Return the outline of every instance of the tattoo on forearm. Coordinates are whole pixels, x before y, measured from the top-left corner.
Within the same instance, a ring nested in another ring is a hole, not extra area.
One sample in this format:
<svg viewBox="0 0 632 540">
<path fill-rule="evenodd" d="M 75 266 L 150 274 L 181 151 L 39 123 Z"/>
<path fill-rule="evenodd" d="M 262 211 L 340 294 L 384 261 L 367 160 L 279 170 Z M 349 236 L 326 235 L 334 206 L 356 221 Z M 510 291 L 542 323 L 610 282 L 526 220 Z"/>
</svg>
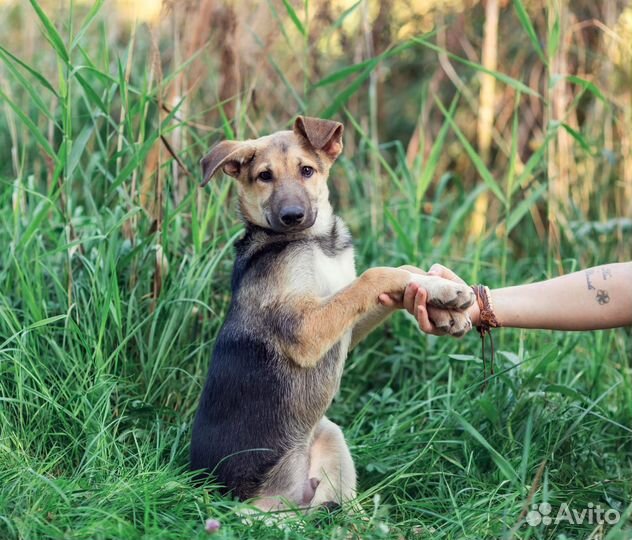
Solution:
<svg viewBox="0 0 632 540">
<path fill-rule="evenodd" d="M 604 305 L 610 302 L 610 297 L 607 291 L 602 289 L 598 289 L 596 293 L 596 300 L 600 305 Z"/>
<path fill-rule="evenodd" d="M 590 275 L 591 276 L 594 272 L 593 268 L 589 270 L 586 270 L 584 273 L 586 278 L 587 288 L 589 290 L 594 290 L 595 288 L 592 283 Z"/>
<path fill-rule="evenodd" d="M 584 270 L 586 281 L 587 290 L 595 290 L 595 300 L 600 305 L 604 305 L 609 303 L 611 298 L 607 290 L 603 289 L 597 289 L 593 284 L 591 277 L 595 274 L 596 270 L 594 269 Z M 612 277 L 612 270 L 606 266 L 600 269 L 601 276 L 595 275 L 597 280 L 600 276 L 603 281 L 609 280 L 607 279 Z"/>
</svg>

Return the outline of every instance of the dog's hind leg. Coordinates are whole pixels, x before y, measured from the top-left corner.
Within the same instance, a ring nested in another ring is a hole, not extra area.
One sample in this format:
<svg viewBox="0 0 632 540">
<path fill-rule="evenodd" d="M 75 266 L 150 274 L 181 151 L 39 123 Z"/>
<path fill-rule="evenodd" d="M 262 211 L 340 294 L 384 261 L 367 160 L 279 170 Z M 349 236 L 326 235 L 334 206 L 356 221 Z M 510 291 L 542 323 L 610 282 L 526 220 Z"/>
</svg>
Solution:
<svg viewBox="0 0 632 540">
<path fill-rule="evenodd" d="M 356 472 L 350 452 L 340 427 L 324 416 L 316 427 L 310 448 L 309 455 L 310 462 L 308 475 L 310 480 L 316 487 L 314 495 L 310 503 L 311 508 L 328 503 L 334 503 L 341 504 L 356 498 Z"/>
<path fill-rule="evenodd" d="M 313 496 L 313 488 L 310 492 L 311 485 L 308 477 L 309 461 L 307 444 L 296 447 L 286 452 L 268 474 L 259 491 L 259 496 L 252 504 L 263 511 L 283 510 L 293 506 L 301 507 L 307 505 Z"/>
</svg>

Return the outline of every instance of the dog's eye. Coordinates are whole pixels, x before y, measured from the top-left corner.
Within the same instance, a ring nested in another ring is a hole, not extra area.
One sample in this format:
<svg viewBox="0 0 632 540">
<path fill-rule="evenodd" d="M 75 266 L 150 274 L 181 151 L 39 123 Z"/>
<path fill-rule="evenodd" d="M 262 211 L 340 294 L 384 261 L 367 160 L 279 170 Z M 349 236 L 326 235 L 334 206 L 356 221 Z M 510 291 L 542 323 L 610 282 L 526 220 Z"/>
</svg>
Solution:
<svg viewBox="0 0 632 540">
<path fill-rule="evenodd" d="M 262 171 L 258 176 L 259 180 L 260 180 L 264 182 L 268 182 L 272 181 L 273 177 L 271 172 L 266 170 L 267 171 Z"/>
<path fill-rule="evenodd" d="M 314 172 L 314 170 L 312 167 L 308 166 L 305 166 L 301 167 L 301 173 L 303 177 L 308 178 L 312 176 Z"/>
</svg>

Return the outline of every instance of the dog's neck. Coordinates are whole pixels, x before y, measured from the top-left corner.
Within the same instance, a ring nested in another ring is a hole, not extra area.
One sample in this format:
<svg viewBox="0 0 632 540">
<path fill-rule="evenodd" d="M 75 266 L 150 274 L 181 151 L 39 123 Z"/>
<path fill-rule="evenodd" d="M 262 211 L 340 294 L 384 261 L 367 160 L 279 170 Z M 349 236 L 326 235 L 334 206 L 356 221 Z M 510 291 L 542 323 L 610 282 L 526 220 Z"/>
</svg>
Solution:
<svg viewBox="0 0 632 540">
<path fill-rule="evenodd" d="M 305 230 L 306 236 L 321 236 L 327 233 L 331 228 L 333 222 L 336 218 L 331 205 L 327 199 L 324 203 L 319 204 L 317 216 L 313 226 Z"/>
<path fill-rule="evenodd" d="M 236 246 L 238 257 L 247 260 L 255 254 L 272 246 L 282 246 L 282 249 L 293 244 L 300 244 L 306 242 L 318 246 L 326 256 L 331 257 L 337 256 L 353 247 L 352 237 L 346 225 L 342 219 L 334 214 L 331 206 L 328 201 L 327 204 L 321 204 L 315 223 L 309 228 L 302 231 L 277 232 L 252 223 L 244 219 L 246 227 L 244 236 L 237 242 Z"/>
</svg>

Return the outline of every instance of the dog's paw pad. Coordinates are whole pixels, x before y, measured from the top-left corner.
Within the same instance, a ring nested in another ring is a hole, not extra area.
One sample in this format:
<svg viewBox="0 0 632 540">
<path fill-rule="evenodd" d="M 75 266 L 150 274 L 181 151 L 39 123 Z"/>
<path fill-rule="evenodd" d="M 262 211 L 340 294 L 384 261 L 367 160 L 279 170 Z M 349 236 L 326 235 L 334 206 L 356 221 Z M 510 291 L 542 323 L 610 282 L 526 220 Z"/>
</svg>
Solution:
<svg viewBox="0 0 632 540">
<path fill-rule="evenodd" d="M 471 320 L 467 314 L 461 311 L 452 310 L 434 307 L 430 307 L 428 313 L 430 319 L 440 333 L 457 337 L 461 337 L 471 330 L 472 326 Z"/>
<path fill-rule="evenodd" d="M 461 310 L 465 309 L 471 306 L 475 302 L 476 298 L 475 294 L 471 288 L 463 285 L 454 292 L 456 292 L 455 303 L 455 307 Z"/>
<path fill-rule="evenodd" d="M 475 296 L 473 292 L 469 287 L 461 285 L 453 285 L 453 290 L 450 292 L 452 297 L 441 299 L 439 300 L 443 307 L 462 310 L 471 306 L 475 300 Z"/>
</svg>

